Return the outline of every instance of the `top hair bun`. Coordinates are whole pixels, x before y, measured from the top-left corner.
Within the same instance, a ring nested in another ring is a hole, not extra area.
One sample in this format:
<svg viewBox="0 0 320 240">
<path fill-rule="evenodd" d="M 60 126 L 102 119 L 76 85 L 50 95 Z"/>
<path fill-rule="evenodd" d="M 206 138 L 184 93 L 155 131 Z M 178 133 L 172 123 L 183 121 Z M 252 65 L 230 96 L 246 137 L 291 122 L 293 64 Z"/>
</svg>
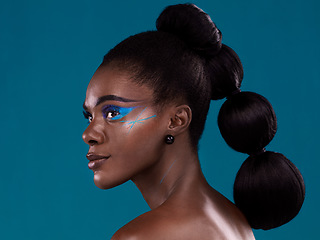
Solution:
<svg viewBox="0 0 320 240">
<path fill-rule="evenodd" d="M 179 4 L 166 7 L 157 19 L 156 24 L 157 30 L 171 33 L 177 36 L 187 44 L 190 48 L 194 50 L 200 55 L 204 57 L 212 57 L 216 55 L 220 50 L 222 45 L 221 40 L 222 36 L 219 30 L 212 21 L 208 14 L 206 14 L 203 10 L 192 4 Z"/>
</svg>

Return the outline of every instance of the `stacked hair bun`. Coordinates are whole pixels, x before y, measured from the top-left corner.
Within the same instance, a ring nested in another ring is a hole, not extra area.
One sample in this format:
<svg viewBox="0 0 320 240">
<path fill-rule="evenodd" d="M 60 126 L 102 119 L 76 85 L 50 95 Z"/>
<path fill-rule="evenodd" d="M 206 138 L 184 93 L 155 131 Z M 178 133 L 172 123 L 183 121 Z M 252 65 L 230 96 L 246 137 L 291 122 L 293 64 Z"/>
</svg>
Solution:
<svg viewBox="0 0 320 240">
<path fill-rule="evenodd" d="M 157 21 L 157 30 L 167 32 L 175 35 L 181 39 L 196 53 L 202 57 L 206 76 L 211 85 L 211 99 L 215 100 L 227 97 L 219 112 L 218 123 L 221 134 L 229 146 L 235 150 L 249 155 L 242 165 L 236 176 L 234 187 L 234 200 L 239 209 L 244 213 L 252 227 L 258 229 L 270 229 L 285 224 L 297 215 L 303 203 L 305 194 L 305 186 L 300 172 L 283 154 L 265 151 L 265 148 L 273 138 L 277 129 L 277 123 L 274 111 L 268 100 L 259 94 L 251 92 L 241 92 L 240 88 L 243 76 L 243 69 L 239 57 L 231 48 L 221 43 L 222 36 L 220 31 L 207 14 L 193 4 L 181 4 L 167 7 L 161 14 Z"/>
<path fill-rule="evenodd" d="M 177 36 L 183 40 L 192 49 L 196 51 L 201 55 L 209 57 L 215 56 L 220 50 L 222 45 L 221 42 L 221 33 L 212 21 L 210 17 L 199 8 L 197 6 L 189 4 L 179 4 L 177 5 L 169 6 L 161 13 L 157 20 L 156 24 L 157 30 L 171 33 Z"/>
</svg>

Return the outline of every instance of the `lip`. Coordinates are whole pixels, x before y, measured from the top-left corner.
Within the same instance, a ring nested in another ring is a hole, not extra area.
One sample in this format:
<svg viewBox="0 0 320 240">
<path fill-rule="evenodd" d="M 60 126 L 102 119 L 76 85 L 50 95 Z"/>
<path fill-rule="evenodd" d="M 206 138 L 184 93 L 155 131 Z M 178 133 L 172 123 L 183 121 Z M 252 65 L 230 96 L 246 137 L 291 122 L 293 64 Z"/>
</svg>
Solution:
<svg viewBox="0 0 320 240">
<path fill-rule="evenodd" d="M 100 167 L 110 156 L 109 154 L 109 156 L 97 155 L 93 153 L 88 153 L 86 156 L 89 161 L 88 166 L 88 168 L 94 170 L 92 169 L 96 169 Z"/>
</svg>

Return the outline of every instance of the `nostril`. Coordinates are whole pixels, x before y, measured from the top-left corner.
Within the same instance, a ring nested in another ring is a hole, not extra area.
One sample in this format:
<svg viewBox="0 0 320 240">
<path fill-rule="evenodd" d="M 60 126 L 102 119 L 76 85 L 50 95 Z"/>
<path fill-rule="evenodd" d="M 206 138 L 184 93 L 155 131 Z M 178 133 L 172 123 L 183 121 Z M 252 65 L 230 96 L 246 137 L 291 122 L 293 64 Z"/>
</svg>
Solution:
<svg viewBox="0 0 320 240">
<path fill-rule="evenodd" d="M 88 143 L 90 146 L 94 145 L 98 143 L 96 140 L 89 140 Z"/>
</svg>

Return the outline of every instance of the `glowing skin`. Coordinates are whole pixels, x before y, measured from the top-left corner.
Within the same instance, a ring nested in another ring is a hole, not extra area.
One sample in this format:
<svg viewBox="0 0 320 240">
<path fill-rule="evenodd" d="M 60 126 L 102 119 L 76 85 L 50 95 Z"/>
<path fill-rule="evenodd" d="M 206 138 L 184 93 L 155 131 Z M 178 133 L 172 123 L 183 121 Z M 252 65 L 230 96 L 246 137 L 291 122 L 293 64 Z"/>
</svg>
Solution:
<svg viewBox="0 0 320 240">
<path fill-rule="evenodd" d="M 115 69 L 106 67 L 98 69 L 89 84 L 84 105 L 84 115 L 89 119 L 89 124 L 83 135 L 83 140 L 89 145 L 88 156 L 89 161 L 88 166 L 93 172 L 95 185 L 103 189 L 115 187 L 131 179 L 139 189 L 151 210 L 133 220 L 124 226 L 115 233 L 111 240 L 127 239 L 152 240 L 171 239 L 192 239 L 211 240 L 215 239 L 242 240 L 254 240 L 250 227 L 241 213 L 233 204 L 209 186 L 202 173 L 197 153 L 191 147 L 188 128 L 192 117 L 191 109 L 184 101 L 171 103 L 160 109 L 154 105 L 153 90 L 145 85 L 136 84 L 127 72 L 121 72 Z M 175 143 L 169 145 L 165 143 L 165 136 L 169 134 L 175 136 Z M 101 206 L 95 206 L 95 211 L 100 211 Z"/>
<path fill-rule="evenodd" d="M 94 75 L 89 84 L 84 105 L 84 115 L 89 119 L 89 124 L 83 135 L 83 139 L 89 146 L 88 154 L 103 156 L 104 160 L 90 160 L 88 167 L 94 172 L 94 181 L 97 187 L 105 189 L 111 188 L 133 179 L 146 169 L 157 163 L 162 156 L 163 149 L 165 146 L 163 136 L 167 135 L 167 127 L 168 123 L 162 118 L 167 117 L 162 114 L 158 114 L 157 109 L 153 104 L 153 91 L 145 86 L 139 86 L 132 82 L 126 74 L 108 69 L 99 69 Z M 158 183 L 165 172 L 160 172 L 156 183 Z"/>
</svg>

